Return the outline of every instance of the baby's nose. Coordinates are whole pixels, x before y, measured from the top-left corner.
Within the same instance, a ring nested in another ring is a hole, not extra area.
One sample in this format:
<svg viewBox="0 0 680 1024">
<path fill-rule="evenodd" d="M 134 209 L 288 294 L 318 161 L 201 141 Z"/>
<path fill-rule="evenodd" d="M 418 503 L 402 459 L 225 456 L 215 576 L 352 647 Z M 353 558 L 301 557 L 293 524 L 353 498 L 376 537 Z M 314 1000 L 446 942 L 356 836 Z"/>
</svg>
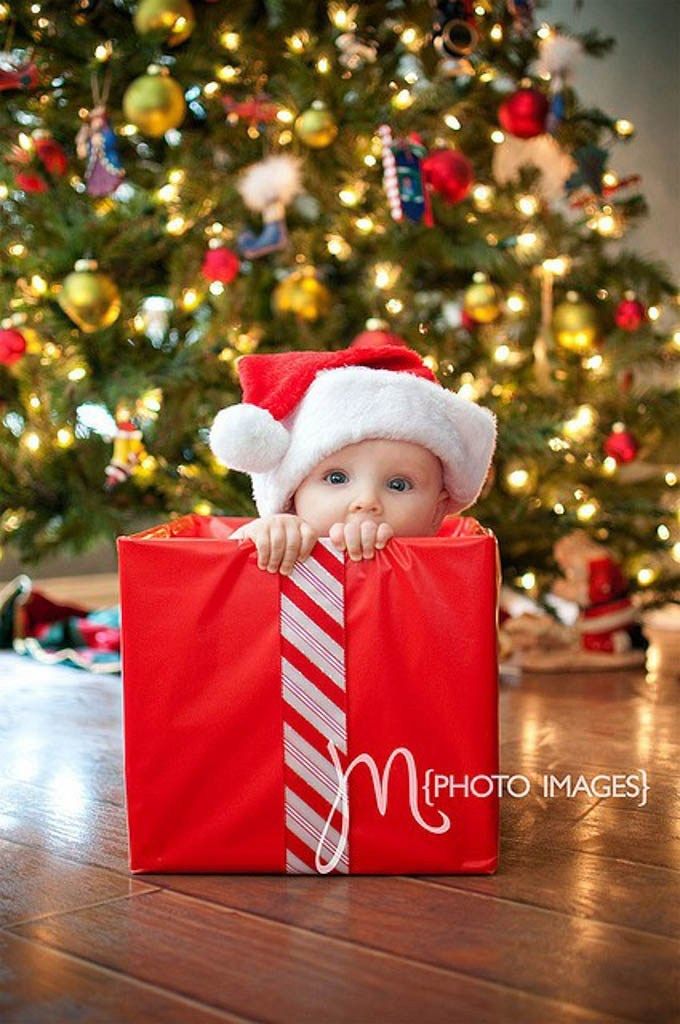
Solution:
<svg viewBox="0 0 680 1024">
<path fill-rule="evenodd" d="M 382 510 L 380 500 L 375 492 L 363 492 L 352 499 L 349 509 L 353 512 L 361 511 L 378 513 Z"/>
</svg>

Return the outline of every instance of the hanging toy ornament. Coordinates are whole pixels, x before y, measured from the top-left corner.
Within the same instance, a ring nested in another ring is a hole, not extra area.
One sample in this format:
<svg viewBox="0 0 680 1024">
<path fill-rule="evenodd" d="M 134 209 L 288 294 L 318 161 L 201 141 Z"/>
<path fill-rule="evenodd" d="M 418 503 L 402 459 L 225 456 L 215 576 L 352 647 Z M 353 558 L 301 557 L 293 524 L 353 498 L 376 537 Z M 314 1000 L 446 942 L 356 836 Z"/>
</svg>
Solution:
<svg viewBox="0 0 680 1024">
<path fill-rule="evenodd" d="M 549 102 L 546 96 L 533 86 L 520 89 L 501 103 L 498 112 L 498 119 L 502 129 L 511 135 L 523 139 L 530 139 L 545 133 L 549 109 Z"/>
<path fill-rule="evenodd" d="M 106 112 L 106 105 L 109 90 L 110 76 L 107 76 L 103 89 L 100 90 L 98 80 L 94 74 L 91 80 L 94 104 L 76 138 L 76 151 L 80 159 L 87 161 L 85 173 L 88 194 L 96 196 L 107 196 L 114 192 L 125 176 L 118 151 L 116 137 L 110 125 Z"/>
<path fill-rule="evenodd" d="M 479 35 L 476 24 L 473 0 L 430 0 L 435 9 L 432 34 L 434 49 L 443 60 L 445 74 L 451 77 L 459 75 L 472 75 L 474 70 L 468 58 L 474 51 L 478 43 Z"/>
<path fill-rule="evenodd" d="M 159 138 L 171 129 L 179 127 L 187 111 L 183 91 L 177 81 L 170 76 L 166 69 L 158 65 L 150 65 L 146 73 L 133 81 L 128 87 L 123 98 L 123 109 L 126 118 L 137 126 L 143 134 Z"/>
<path fill-rule="evenodd" d="M 513 28 L 521 36 L 526 37 L 530 35 L 533 30 L 534 18 L 534 0 L 507 0 L 507 9 L 513 20 Z"/>
<path fill-rule="evenodd" d="M 591 305 L 581 300 L 577 292 L 569 291 L 565 301 L 556 306 L 552 320 L 552 329 L 556 342 L 564 348 L 574 353 L 584 353 L 592 350 L 598 339 L 600 331 L 598 315 L 596 309 Z"/>
<path fill-rule="evenodd" d="M 298 116 L 294 125 L 296 134 L 304 144 L 313 149 L 326 148 L 334 141 L 338 133 L 338 127 L 331 113 L 322 101 L 314 101 L 309 109 Z"/>
<path fill-rule="evenodd" d="M 613 425 L 611 434 L 605 439 L 603 447 L 606 456 L 612 458 L 619 464 L 625 464 L 633 461 L 637 455 L 639 448 L 637 440 L 625 427 L 624 423 L 618 422 Z"/>
<path fill-rule="evenodd" d="M 285 208 L 301 190 L 301 178 L 300 163 L 296 158 L 285 155 L 268 157 L 246 169 L 237 182 L 237 187 L 247 207 L 262 214 L 263 227 L 259 235 L 249 230 L 242 233 L 238 238 L 237 247 L 243 258 L 254 259 L 284 249 L 288 241 L 285 213 Z"/>
<path fill-rule="evenodd" d="M 457 204 L 467 197 L 472 187 L 474 176 L 474 172 L 471 162 L 462 152 L 451 149 L 436 150 L 425 157 L 422 163 L 423 177 L 427 185 L 449 204 Z"/>
<path fill-rule="evenodd" d="M 1 51 L 0 56 L 0 92 L 15 90 L 26 91 L 34 89 L 39 84 L 39 75 L 37 67 L 30 57 L 23 54 L 10 51 Z"/>
<path fill-rule="evenodd" d="M 331 305 L 331 294 L 324 284 L 317 279 L 316 272 L 313 267 L 305 267 L 292 273 L 277 285 L 273 293 L 272 300 L 274 311 L 281 314 L 292 313 L 299 319 L 312 322 L 317 320 L 328 313 Z"/>
<path fill-rule="evenodd" d="M 124 418 L 117 418 L 117 430 L 113 440 L 113 451 L 111 460 L 105 470 L 105 489 L 110 492 L 128 479 L 144 454 L 144 448 L 142 438 L 142 432 L 131 420 Z"/>
<path fill-rule="evenodd" d="M 552 32 L 539 42 L 539 57 L 532 67 L 532 73 L 541 78 L 550 82 L 551 95 L 550 106 L 546 127 L 550 133 L 554 133 L 565 117 L 565 88 L 572 81 L 574 69 L 583 55 L 583 47 L 579 39 Z"/>
<path fill-rule="evenodd" d="M 212 239 L 206 252 L 201 267 L 201 275 L 210 282 L 220 282 L 226 285 L 235 279 L 239 271 L 240 261 L 236 253 L 217 239 Z"/>
<path fill-rule="evenodd" d="M 501 314 L 501 303 L 502 299 L 500 291 L 494 284 L 490 282 L 486 274 L 478 272 L 473 275 L 473 283 L 465 290 L 463 310 L 476 324 L 487 324 L 496 320 Z"/>
<path fill-rule="evenodd" d="M 47 171 L 51 179 L 64 176 L 68 168 L 68 159 L 62 146 L 45 129 L 39 129 L 32 132 L 30 150 L 18 145 L 13 146 L 7 162 L 19 168 L 14 175 L 17 186 L 25 192 L 34 193 L 48 192 L 52 181 L 45 178 L 43 172 Z"/>
<path fill-rule="evenodd" d="M 636 298 L 635 293 L 631 291 L 627 291 L 615 311 L 615 323 L 621 329 L 630 332 L 638 330 L 647 320 L 647 310 L 643 303 Z"/>
<path fill-rule="evenodd" d="M 27 341 L 23 334 L 18 330 L 12 327 L 4 327 L 0 329 L 0 365 L 7 366 L 11 366 L 18 362 L 25 354 L 27 349 Z"/>
<path fill-rule="evenodd" d="M 169 46 L 177 46 L 190 37 L 195 27 L 195 16 L 191 3 L 187 0 L 141 0 L 134 14 L 133 21 L 136 32 L 140 35 L 155 33 L 161 34 Z"/>
<path fill-rule="evenodd" d="M 58 296 L 59 305 L 69 318 L 86 334 L 94 333 L 113 324 L 119 316 L 121 308 L 120 294 L 113 280 L 107 275 L 99 271 L 97 261 L 90 259 L 83 259 L 76 262 L 74 271 L 65 278 Z"/>
<path fill-rule="evenodd" d="M 399 222 L 405 218 L 415 223 L 422 223 L 430 227 L 434 223 L 431 208 L 430 199 L 424 181 L 422 163 L 428 152 L 419 137 L 414 132 L 406 139 L 394 141 L 390 125 L 384 124 L 379 127 L 378 132 L 382 146 L 383 181 L 392 219 Z"/>
</svg>

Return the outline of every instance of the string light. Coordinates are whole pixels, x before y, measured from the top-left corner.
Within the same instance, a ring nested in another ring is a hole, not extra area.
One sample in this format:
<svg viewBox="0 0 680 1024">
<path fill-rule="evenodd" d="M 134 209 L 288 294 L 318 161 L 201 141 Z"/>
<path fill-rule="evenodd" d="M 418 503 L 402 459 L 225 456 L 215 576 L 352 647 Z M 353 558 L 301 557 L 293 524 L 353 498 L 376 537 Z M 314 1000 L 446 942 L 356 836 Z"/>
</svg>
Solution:
<svg viewBox="0 0 680 1024">
<path fill-rule="evenodd" d="M 371 216 L 365 215 L 366 216 L 359 217 L 355 219 L 355 227 L 363 234 L 369 234 L 375 229 L 375 222 Z"/>
<path fill-rule="evenodd" d="M 565 435 L 572 440 L 581 441 L 585 439 L 592 431 L 596 423 L 598 418 L 596 410 L 591 406 L 587 404 L 582 404 L 576 410 L 574 416 L 564 422 L 562 430 Z"/>
<path fill-rule="evenodd" d="M 657 535 L 662 541 L 666 541 L 670 539 L 670 531 L 668 527 L 664 524 L 660 524 L 657 528 Z"/>
<path fill-rule="evenodd" d="M 448 112 L 443 115 L 443 120 L 446 126 L 452 130 L 457 131 L 461 129 L 461 123 L 459 119 L 453 112 Z"/>
<path fill-rule="evenodd" d="M 653 322 L 657 321 L 660 317 L 661 313 L 660 309 L 656 306 L 653 305 L 648 308 L 647 313 L 648 318 Z"/>
<path fill-rule="evenodd" d="M 670 471 L 665 474 L 664 479 L 667 486 L 672 487 L 676 485 L 678 480 L 677 476 L 674 471 Z"/>
<path fill-rule="evenodd" d="M 536 196 L 529 194 L 522 194 L 517 197 L 515 204 L 517 209 L 525 216 L 529 217 L 533 216 L 537 213 L 539 206 L 539 202 Z"/>
<path fill-rule="evenodd" d="M 177 214 L 171 217 L 166 224 L 166 232 L 172 235 L 180 235 L 187 229 L 187 223 L 185 219 L 182 215 Z"/>
<path fill-rule="evenodd" d="M 495 43 L 500 43 L 503 39 L 503 26 L 499 23 L 495 23 L 491 28 L 489 34 L 491 40 Z"/>
<path fill-rule="evenodd" d="M 597 516 L 601 509 L 600 503 L 595 498 L 590 498 L 578 506 L 576 513 L 577 518 L 582 522 L 589 522 Z"/>
<path fill-rule="evenodd" d="M 638 570 L 636 578 L 639 585 L 645 587 L 650 585 L 658 578 L 658 572 L 650 566 L 643 566 Z"/>
<path fill-rule="evenodd" d="M 542 267 L 545 271 L 554 275 L 555 276 L 565 276 L 571 267 L 571 261 L 569 257 L 565 256 L 558 256 L 558 257 L 546 259 L 542 263 Z"/>
<path fill-rule="evenodd" d="M 316 70 L 321 74 L 326 74 L 330 71 L 331 67 L 330 60 L 325 56 L 321 56 L 317 61 L 316 66 Z"/>
<path fill-rule="evenodd" d="M 410 90 L 406 89 L 402 89 L 394 95 L 391 101 L 392 105 L 395 109 L 403 111 L 408 109 L 413 105 L 414 97 Z"/>
<path fill-rule="evenodd" d="M 401 313 L 403 310 L 403 302 L 398 299 L 390 299 L 385 305 L 388 312 L 395 315 Z"/>
<path fill-rule="evenodd" d="M 534 572 L 529 571 L 520 576 L 518 582 L 520 587 L 525 590 L 530 591 L 536 586 L 536 577 Z"/>
<path fill-rule="evenodd" d="M 23 435 L 22 439 L 23 443 L 27 450 L 33 453 L 37 452 L 41 446 L 41 440 L 38 434 L 32 430 Z"/>
<path fill-rule="evenodd" d="M 234 52 L 239 48 L 241 40 L 240 34 L 234 30 L 228 29 L 223 29 L 219 36 L 220 44 L 229 51 Z"/>
<path fill-rule="evenodd" d="M 96 60 L 102 63 L 107 62 L 111 57 L 113 53 L 113 40 L 107 40 L 106 42 L 98 44 L 95 49 L 94 54 Z"/>
<path fill-rule="evenodd" d="M 68 372 L 67 376 L 70 381 L 75 382 L 79 381 L 83 379 L 87 376 L 87 372 L 86 368 L 81 366 L 77 366 Z"/>
<path fill-rule="evenodd" d="M 221 82 L 230 83 L 239 79 L 241 75 L 241 69 L 232 65 L 228 64 L 219 67 L 216 72 L 217 76 Z M 216 86 L 214 92 L 219 88 Z"/>
<path fill-rule="evenodd" d="M 487 212 L 493 208 L 494 189 L 489 185 L 481 183 L 474 186 L 472 193 L 473 201 L 476 208 L 481 212 Z"/>
<path fill-rule="evenodd" d="M 290 36 L 286 37 L 285 42 L 291 52 L 298 54 L 303 53 L 309 43 L 310 39 L 309 33 L 303 29 L 297 31 Z"/>
<path fill-rule="evenodd" d="M 629 138 L 635 133 L 635 126 L 630 120 L 623 118 L 615 120 L 614 128 L 617 135 L 621 138 Z"/>
<path fill-rule="evenodd" d="M 58 429 L 56 436 L 57 444 L 59 447 L 64 449 L 70 447 L 74 441 L 74 436 L 72 430 L 66 426 Z"/>
<path fill-rule="evenodd" d="M 339 29 L 345 31 L 353 31 L 357 26 L 356 18 L 359 8 L 359 4 L 352 4 L 347 7 L 341 3 L 333 2 L 328 4 L 328 16 L 334 26 Z"/>
<path fill-rule="evenodd" d="M 505 136 L 503 132 L 499 129 L 494 129 L 491 133 L 490 137 L 492 142 L 495 144 L 502 144 L 505 140 Z"/>
<path fill-rule="evenodd" d="M 374 281 L 375 285 L 378 289 L 385 290 L 394 286 L 400 275 L 400 268 L 394 264 L 387 262 L 376 264 L 373 269 L 374 273 Z"/>
</svg>

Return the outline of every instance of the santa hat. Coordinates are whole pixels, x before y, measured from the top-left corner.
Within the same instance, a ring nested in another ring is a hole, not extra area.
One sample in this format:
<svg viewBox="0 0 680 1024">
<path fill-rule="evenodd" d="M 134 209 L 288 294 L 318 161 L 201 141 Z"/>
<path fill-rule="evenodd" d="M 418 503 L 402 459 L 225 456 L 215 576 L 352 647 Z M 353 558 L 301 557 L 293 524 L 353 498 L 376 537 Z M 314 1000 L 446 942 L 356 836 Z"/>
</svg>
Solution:
<svg viewBox="0 0 680 1024">
<path fill-rule="evenodd" d="M 389 344 L 381 346 L 355 345 L 339 351 L 300 351 L 242 356 L 237 365 L 244 401 L 218 412 L 209 435 L 212 452 L 228 467 L 251 474 L 253 496 L 260 516 L 284 512 L 298 487 L 319 462 L 345 446 L 366 439 L 396 439 L 420 444 L 441 459 L 444 486 L 451 497 L 446 512 L 457 513 L 474 503 L 484 483 L 495 447 L 496 419 L 492 412 L 444 388 L 416 352 L 403 345 Z"/>
</svg>

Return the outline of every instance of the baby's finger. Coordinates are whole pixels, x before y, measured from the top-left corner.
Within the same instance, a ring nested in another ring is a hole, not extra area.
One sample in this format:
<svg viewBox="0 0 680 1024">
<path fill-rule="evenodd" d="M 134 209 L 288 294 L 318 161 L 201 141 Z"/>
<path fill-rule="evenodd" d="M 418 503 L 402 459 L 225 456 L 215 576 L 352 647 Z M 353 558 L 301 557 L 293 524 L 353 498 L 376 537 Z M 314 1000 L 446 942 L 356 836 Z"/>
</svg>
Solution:
<svg viewBox="0 0 680 1024">
<path fill-rule="evenodd" d="M 310 555 L 318 539 L 316 532 L 309 524 L 303 521 L 300 525 L 300 533 L 302 540 L 298 560 L 303 561 Z"/>
<path fill-rule="evenodd" d="M 269 561 L 271 547 L 269 533 L 268 529 L 259 530 L 252 539 L 256 545 L 258 556 L 257 564 L 259 569 L 266 569 Z"/>
<path fill-rule="evenodd" d="M 286 546 L 286 533 L 285 528 L 282 523 L 276 523 L 269 526 L 270 551 L 267 566 L 267 571 L 272 572 L 277 572 L 280 566 Z"/>
<path fill-rule="evenodd" d="M 344 523 L 338 522 L 332 525 L 329 530 L 329 539 L 331 540 L 335 547 L 344 552 L 346 546 L 345 542 Z"/>
<path fill-rule="evenodd" d="M 377 531 L 376 542 L 376 549 L 382 549 L 388 541 L 394 534 L 393 528 L 387 523 L 384 522 L 379 524 Z"/>
<path fill-rule="evenodd" d="M 362 551 L 361 536 L 359 524 L 355 523 L 350 523 L 345 526 L 345 541 L 348 554 L 352 560 L 361 560 L 362 556 Z"/>
<path fill-rule="evenodd" d="M 370 558 L 374 557 L 377 531 L 377 526 L 376 522 L 366 521 L 360 524 L 360 536 L 362 551 L 363 558 Z"/>
<path fill-rule="evenodd" d="M 286 529 L 286 543 L 280 567 L 280 572 L 284 575 L 290 575 L 295 563 L 298 559 L 301 545 L 301 537 L 299 525 L 296 523 L 290 523 Z"/>
</svg>

